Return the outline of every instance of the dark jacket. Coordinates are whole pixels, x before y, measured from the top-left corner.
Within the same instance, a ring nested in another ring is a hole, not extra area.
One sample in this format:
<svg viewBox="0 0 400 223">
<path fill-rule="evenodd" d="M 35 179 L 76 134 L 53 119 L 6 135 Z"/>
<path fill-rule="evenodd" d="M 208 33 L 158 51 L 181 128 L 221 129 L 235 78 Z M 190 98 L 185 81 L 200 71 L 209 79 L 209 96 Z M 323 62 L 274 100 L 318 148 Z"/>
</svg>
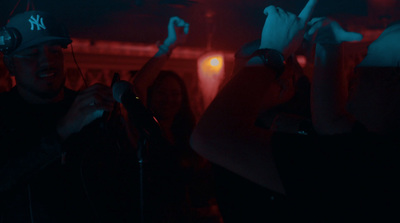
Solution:
<svg viewBox="0 0 400 223">
<path fill-rule="evenodd" d="M 129 145 L 123 137 L 124 128 L 119 125 L 111 125 L 102 117 L 86 127 L 78 134 L 72 136 L 62 144 L 56 133 L 56 124 L 66 113 L 78 93 L 65 88 L 65 98 L 61 102 L 43 105 L 32 105 L 24 101 L 14 87 L 10 92 L 2 93 L 0 97 L 0 189 L 1 203 L 0 222 L 107 222 L 113 218 L 113 222 L 125 222 L 130 218 L 128 209 L 132 206 L 129 194 L 129 190 L 121 187 L 122 183 L 127 186 L 126 169 L 134 162 L 129 162 Z M 116 117 L 117 122 L 121 121 Z"/>
</svg>

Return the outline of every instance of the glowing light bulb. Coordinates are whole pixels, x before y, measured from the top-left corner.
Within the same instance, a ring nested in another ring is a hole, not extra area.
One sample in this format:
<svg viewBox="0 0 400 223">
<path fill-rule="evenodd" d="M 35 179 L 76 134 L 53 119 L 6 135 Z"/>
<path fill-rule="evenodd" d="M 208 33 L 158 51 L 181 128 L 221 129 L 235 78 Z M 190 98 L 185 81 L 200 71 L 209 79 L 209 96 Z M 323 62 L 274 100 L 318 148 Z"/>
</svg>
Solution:
<svg viewBox="0 0 400 223">
<path fill-rule="evenodd" d="M 203 75 L 211 77 L 221 75 L 219 74 L 223 73 L 224 67 L 224 59 L 222 53 L 211 52 L 209 53 L 204 55 L 198 59 L 198 66 L 199 70 L 197 71 Z"/>
<path fill-rule="evenodd" d="M 218 58 L 212 58 L 210 61 L 210 65 L 216 67 L 220 64 L 220 60 L 219 62 Z"/>
</svg>

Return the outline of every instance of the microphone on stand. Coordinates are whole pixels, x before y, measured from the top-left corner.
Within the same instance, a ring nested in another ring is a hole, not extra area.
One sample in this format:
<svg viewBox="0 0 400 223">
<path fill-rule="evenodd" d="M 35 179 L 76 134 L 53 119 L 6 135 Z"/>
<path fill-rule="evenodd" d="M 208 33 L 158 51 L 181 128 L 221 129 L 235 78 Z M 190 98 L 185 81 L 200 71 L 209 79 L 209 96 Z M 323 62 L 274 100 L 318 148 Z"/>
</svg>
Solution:
<svg viewBox="0 0 400 223">
<path fill-rule="evenodd" d="M 140 215 L 141 223 L 145 222 L 144 209 L 145 211 L 144 198 L 144 162 L 144 150 L 146 149 L 148 140 L 154 139 L 155 143 L 163 143 L 162 131 L 160 126 L 157 120 L 149 109 L 147 109 L 139 98 L 135 93 L 133 85 L 126 81 L 116 81 L 112 87 L 113 92 L 113 96 L 116 101 L 120 103 L 124 106 L 128 113 L 129 118 L 138 129 L 141 134 L 141 136 L 138 142 L 138 148 L 137 155 L 139 167 L 139 175 L 140 183 L 139 181 L 140 193 Z"/>
<path fill-rule="evenodd" d="M 146 108 L 138 96 L 135 94 L 133 85 L 126 81 L 118 81 L 114 83 L 112 88 L 113 92 L 113 96 L 115 100 L 123 105 L 128 112 L 129 117 L 133 122 L 134 124 L 139 130 L 144 132 L 147 136 L 154 137 L 162 137 L 162 131 L 158 121 L 154 116 L 150 110 Z"/>
</svg>

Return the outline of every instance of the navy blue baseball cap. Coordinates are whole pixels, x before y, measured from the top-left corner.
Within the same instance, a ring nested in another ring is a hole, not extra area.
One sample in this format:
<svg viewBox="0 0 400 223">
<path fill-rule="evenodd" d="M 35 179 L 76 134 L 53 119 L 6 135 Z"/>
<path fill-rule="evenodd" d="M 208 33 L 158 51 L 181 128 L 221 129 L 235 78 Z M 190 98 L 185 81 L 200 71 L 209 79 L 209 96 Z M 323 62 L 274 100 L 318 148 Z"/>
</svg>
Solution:
<svg viewBox="0 0 400 223">
<path fill-rule="evenodd" d="M 18 31 L 19 37 L 21 38 L 20 43 L 11 53 L 16 52 L 40 44 L 47 42 L 55 42 L 60 44 L 65 49 L 72 41 L 69 36 L 66 26 L 57 20 L 57 19 L 47 12 L 39 11 L 25 11 L 27 12 L 20 13 L 10 18 L 8 22 L 5 27 L 11 29 Z"/>
</svg>

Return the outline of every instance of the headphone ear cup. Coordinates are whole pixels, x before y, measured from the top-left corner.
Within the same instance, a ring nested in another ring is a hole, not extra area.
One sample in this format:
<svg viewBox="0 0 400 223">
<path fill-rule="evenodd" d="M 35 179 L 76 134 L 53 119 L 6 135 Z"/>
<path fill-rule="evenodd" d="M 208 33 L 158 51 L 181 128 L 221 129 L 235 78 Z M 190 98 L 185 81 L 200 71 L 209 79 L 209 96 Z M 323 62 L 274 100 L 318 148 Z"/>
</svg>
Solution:
<svg viewBox="0 0 400 223">
<path fill-rule="evenodd" d="M 8 55 L 3 55 L 3 61 L 5 65 L 8 69 L 10 73 L 11 76 L 13 76 L 15 72 L 15 67 L 13 59 Z"/>
<path fill-rule="evenodd" d="M 0 29 L 0 51 L 4 53 L 4 54 L 8 54 L 14 50 L 21 44 L 21 40 L 22 40 L 20 32 L 15 28 L 11 28 L 3 27 L 1 28 Z"/>
</svg>

